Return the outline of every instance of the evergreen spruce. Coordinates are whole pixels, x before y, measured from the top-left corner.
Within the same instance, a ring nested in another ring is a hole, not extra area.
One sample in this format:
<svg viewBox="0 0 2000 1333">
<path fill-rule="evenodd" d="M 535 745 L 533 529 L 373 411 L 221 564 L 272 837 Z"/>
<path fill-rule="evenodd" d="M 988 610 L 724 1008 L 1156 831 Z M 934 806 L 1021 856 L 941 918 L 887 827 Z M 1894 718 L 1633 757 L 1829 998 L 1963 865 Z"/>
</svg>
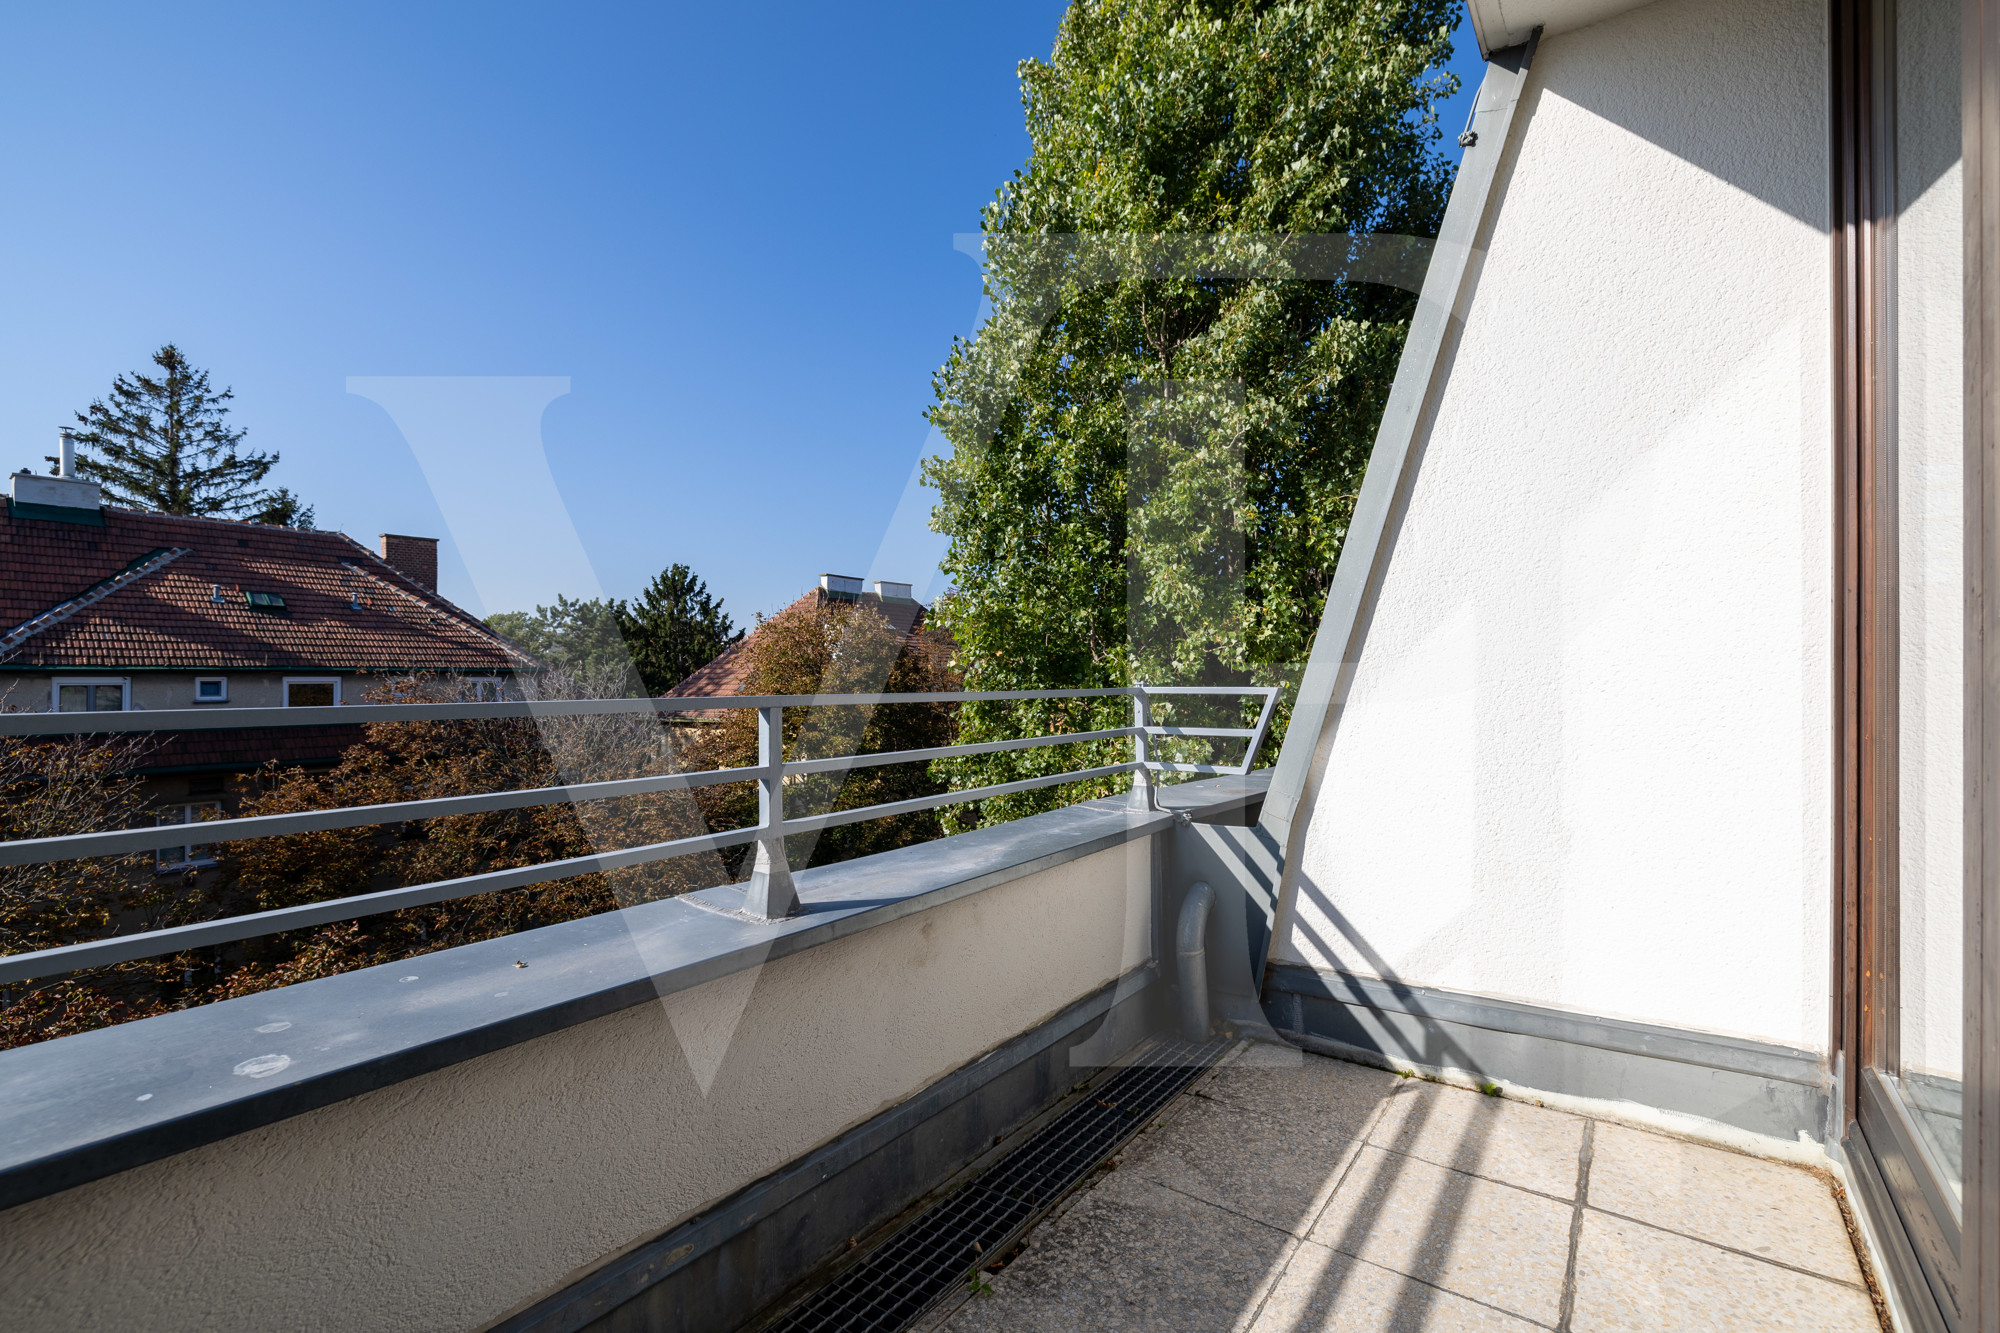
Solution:
<svg viewBox="0 0 2000 1333">
<path fill-rule="evenodd" d="M 310 526 L 312 512 L 287 491 L 264 492 L 259 485 L 279 460 L 278 454 L 242 450 L 245 429 L 231 427 L 226 421 L 233 390 L 212 391 L 207 372 L 191 365 L 177 346 L 167 343 L 152 356 L 160 374 L 118 374 L 107 400 L 96 400 L 76 418 L 82 426 L 75 439 L 87 453 L 77 459 L 79 474 L 100 484 L 110 501 L 134 508 L 188 517 L 252 518 L 294 526 Z"/>
<path fill-rule="evenodd" d="M 665 693 L 742 638 L 717 598 L 710 595 L 705 584 L 685 565 L 676 563 L 660 573 L 629 607 L 621 607 L 620 626 L 631 649 L 633 665 L 649 694 Z"/>
</svg>

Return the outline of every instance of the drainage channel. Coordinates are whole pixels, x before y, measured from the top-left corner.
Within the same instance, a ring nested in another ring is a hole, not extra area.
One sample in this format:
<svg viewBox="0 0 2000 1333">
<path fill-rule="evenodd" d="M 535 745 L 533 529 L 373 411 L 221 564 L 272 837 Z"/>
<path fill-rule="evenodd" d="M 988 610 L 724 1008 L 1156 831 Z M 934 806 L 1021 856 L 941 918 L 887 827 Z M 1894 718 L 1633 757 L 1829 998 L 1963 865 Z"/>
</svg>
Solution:
<svg viewBox="0 0 2000 1333">
<path fill-rule="evenodd" d="M 866 1255 L 763 1328 L 765 1333 L 901 1333 L 969 1279 L 978 1265 L 1001 1254 L 1094 1169 L 1112 1155 L 1176 1095 L 1219 1058 L 1231 1042 L 1220 1040 L 1200 1045 L 1178 1041 L 1157 1044 L 1025 1139 L 1018 1147 L 952 1193 L 923 1209 Z"/>
</svg>

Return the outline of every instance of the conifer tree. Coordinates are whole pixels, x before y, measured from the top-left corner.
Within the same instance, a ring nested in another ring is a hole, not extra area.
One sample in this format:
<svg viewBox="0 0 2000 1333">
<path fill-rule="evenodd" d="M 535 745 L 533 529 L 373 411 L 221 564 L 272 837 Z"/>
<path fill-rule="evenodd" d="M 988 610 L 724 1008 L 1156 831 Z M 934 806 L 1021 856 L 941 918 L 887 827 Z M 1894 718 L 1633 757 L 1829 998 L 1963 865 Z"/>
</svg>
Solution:
<svg viewBox="0 0 2000 1333">
<path fill-rule="evenodd" d="M 171 342 L 152 355 L 160 374 L 118 374 L 107 400 L 98 399 L 76 417 L 82 428 L 74 438 L 88 452 L 78 459 L 79 474 L 100 484 L 111 501 L 135 508 L 189 517 L 253 517 L 295 526 L 302 512 L 310 526 L 310 515 L 289 492 L 267 493 L 258 487 L 279 460 L 279 454 L 242 450 L 245 429 L 231 427 L 226 421 L 233 390 L 212 391 L 207 371 L 195 368 Z"/>
<path fill-rule="evenodd" d="M 648 692 L 662 694 L 719 655 L 723 650 L 743 637 L 701 580 L 685 565 L 676 563 L 660 573 L 628 607 L 621 606 L 618 622 L 631 651 L 633 665 Z"/>
</svg>

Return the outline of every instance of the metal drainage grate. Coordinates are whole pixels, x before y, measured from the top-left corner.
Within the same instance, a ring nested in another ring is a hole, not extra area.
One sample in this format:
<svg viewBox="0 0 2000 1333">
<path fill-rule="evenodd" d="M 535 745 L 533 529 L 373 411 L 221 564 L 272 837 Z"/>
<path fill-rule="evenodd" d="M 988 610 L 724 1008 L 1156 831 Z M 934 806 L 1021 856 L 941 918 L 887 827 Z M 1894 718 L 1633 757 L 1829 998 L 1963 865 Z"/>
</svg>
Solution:
<svg viewBox="0 0 2000 1333">
<path fill-rule="evenodd" d="M 768 1333 L 900 1333 L 965 1280 L 978 1263 L 997 1255 L 1219 1057 L 1229 1043 L 1220 1040 L 1201 1045 L 1175 1041 L 1156 1046 L 1095 1090 L 1082 1093 L 1074 1104 L 969 1183 L 920 1212 L 868 1254 L 767 1327 Z"/>
</svg>

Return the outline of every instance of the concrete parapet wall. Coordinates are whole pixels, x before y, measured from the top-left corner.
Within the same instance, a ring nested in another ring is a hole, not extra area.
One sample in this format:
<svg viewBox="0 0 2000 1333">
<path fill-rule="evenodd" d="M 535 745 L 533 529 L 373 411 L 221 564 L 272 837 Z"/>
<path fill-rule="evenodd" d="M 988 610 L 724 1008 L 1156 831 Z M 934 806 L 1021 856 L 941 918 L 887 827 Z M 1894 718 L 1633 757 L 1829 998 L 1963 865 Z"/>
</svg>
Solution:
<svg viewBox="0 0 2000 1333">
<path fill-rule="evenodd" d="M 479 1328 L 902 1101 L 1149 960 L 1154 926 L 1152 839 L 1141 837 L 675 993 L 28 1202 L 0 1214 L 0 1283 L 18 1329 Z"/>
</svg>

